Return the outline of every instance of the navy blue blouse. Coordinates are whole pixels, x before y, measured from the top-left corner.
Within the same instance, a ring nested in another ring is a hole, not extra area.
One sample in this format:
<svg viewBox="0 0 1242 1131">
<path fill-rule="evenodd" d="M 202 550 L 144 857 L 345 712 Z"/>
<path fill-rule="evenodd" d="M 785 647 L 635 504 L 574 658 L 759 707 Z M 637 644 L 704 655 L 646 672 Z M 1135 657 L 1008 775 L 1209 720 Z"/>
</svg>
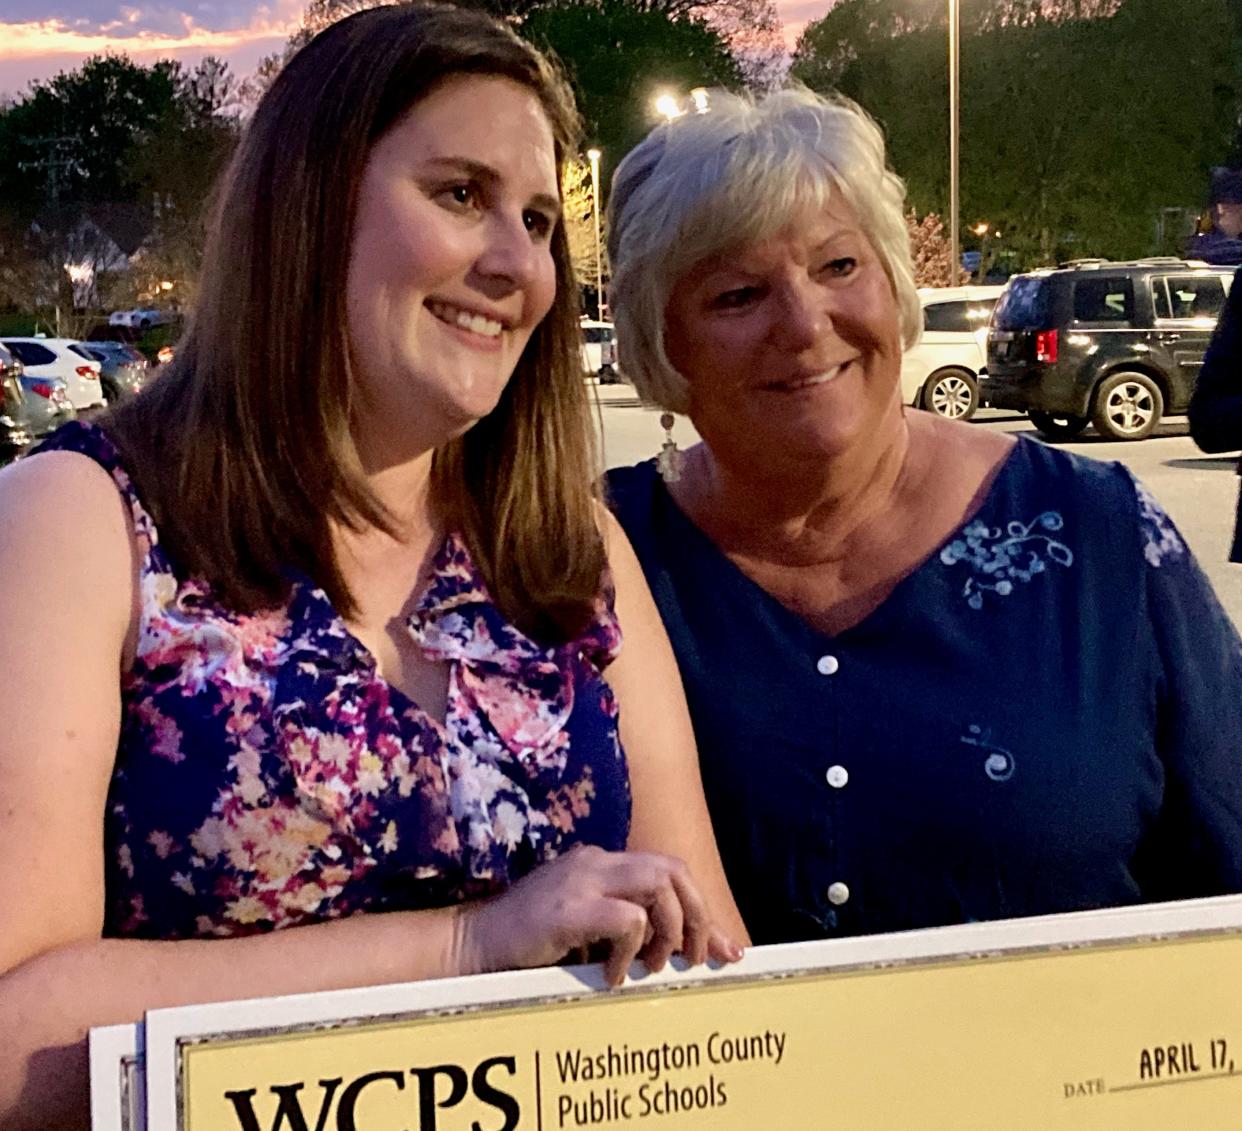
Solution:
<svg viewBox="0 0 1242 1131">
<path fill-rule="evenodd" d="M 832 637 L 814 629 L 743 574 L 675 505 L 651 462 L 608 474 L 613 506 L 637 551 L 679 660 L 697 736 L 708 802 L 732 890 L 756 944 L 840 936 L 1242 891 L 1242 642 L 1169 517 L 1123 466 L 1080 458 L 1023 439 L 1002 466 L 981 508 L 861 623 Z"/>
</svg>

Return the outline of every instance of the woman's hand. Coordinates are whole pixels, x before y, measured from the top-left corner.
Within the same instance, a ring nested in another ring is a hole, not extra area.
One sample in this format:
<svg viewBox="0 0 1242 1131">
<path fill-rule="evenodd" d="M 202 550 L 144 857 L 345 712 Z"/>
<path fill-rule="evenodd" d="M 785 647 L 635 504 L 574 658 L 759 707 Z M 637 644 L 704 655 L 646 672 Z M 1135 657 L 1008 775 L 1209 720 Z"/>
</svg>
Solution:
<svg viewBox="0 0 1242 1131">
<path fill-rule="evenodd" d="M 710 958 L 722 962 L 737 961 L 743 952 L 712 920 L 684 862 L 672 856 L 645 852 L 609 852 L 593 846 L 578 846 L 563 856 L 535 870 L 500 896 L 461 908 L 463 967 L 469 970 L 492 971 L 554 964 L 571 952 L 603 943 L 609 948 L 604 973 L 609 985 L 620 984 L 634 958 L 640 958 L 652 971 L 661 970 L 673 953 L 680 953 L 693 965 Z"/>
</svg>

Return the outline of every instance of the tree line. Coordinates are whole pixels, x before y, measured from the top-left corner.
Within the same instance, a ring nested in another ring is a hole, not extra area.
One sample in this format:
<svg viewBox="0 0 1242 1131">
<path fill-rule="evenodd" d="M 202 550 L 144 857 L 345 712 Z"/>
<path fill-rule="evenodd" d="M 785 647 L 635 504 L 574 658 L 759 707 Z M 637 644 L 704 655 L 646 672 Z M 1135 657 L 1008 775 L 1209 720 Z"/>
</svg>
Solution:
<svg viewBox="0 0 1242 1131">
<path fill-rule="evenodd" d="M 172 60 L 145 66 L 113 53 L 89 59 L 81 68 L 38 84 L 0 109 L 0 311 L 36 313 L 62 333 L 80 335 L 102 311 L 158 297 L 164 303 L 192 306 L 211 192 L 238 139 L 246 115 L 286 60 L 316 31 L 373 0 L 311 0 L 300 27 L 281 54 L 263 61 L 256 73 L 239 81 L 219 59 L 208 58 L 191 70 Z M 587 144 L 603 150 L 601 181 L 605 184 L 618 159 L 651 126 L 651 100 L 661 86 L 684 93 L 695 86 L 743 87 L 771 82 L 784 68 L 783 33 L 771 0 L 465 0 L 510 21 L 518 32 L 558 56 L 580 100 Z M 580 271 L 589 280 L 595 272 L 592 201 L 584 191 L 585 164 L 570 170 L 566 204 Z"/>
<path fill-rule="evenodd" d="M 1210 167 L 1242 161 L 1242 7 L 1227 0 L 967 0 L 962 6 L 961 87 L 961 217 L 964 233 L 977 223 L 1002 236 L 984 250 L 1008 254 L 1012 266 L 1030 266 L 1083 256 L 1127 257 L 1179 251 L 1195 214 L 1206 204 Z M 818 91 L 837 91 L 863 104 L 885 128 L 893 165 L 907 181 L 912 205 L 921 213 L 947 210 L 949 157 L 947 7 L 942 0 L 841 0 L 826 17 L 806 27 L 796 48 L 792 74 Z"/>
<path fill-rule="evenodd" d="M 962 231 L 986 222 L 985 252 L 1013 269 L 1080 255 L 1129 256 L 1176 250 L 1190 218 L 1205 201 L 1208 168 L 1242 161 L 1242 4 L 1219 0 L 964 0 L 962 62 Z M 74 335 L 103 310 L 150 300 L 191 306 L 212 189 L 257 98 L 292 54 L 321 27 L 377 0 L 312 0 L 285 49 L 242 80 L 214 57 L 191 69 L 167 60 L 145 67 L 121 55 L 97 56 L 0 107 L 0 308 L 37 313 Z M 460 0 L 491 11 L 559 59 L 580 101 L 586 145 L 599 147 L 604 188 L 618 160 L 653 124 L 652 99 L 661 88 L 683 93 L 697 86 L 762 89 L 781 79 L 787 64 L 774 0 Z M 894 165 L 909 185 L 913 235 L 921 248 L 946 211 L 948 192 L 947 54 L 945 0 L 842 0 L 804 30 L 793 56 L 792 75 L 817 90 L 839 92 L 860 102 L 882 123 Z M 565 208 L 579 273 L 589 283 L 597 269 L 588 170 L 584 161 L 569 171 Z"/>
</svg>

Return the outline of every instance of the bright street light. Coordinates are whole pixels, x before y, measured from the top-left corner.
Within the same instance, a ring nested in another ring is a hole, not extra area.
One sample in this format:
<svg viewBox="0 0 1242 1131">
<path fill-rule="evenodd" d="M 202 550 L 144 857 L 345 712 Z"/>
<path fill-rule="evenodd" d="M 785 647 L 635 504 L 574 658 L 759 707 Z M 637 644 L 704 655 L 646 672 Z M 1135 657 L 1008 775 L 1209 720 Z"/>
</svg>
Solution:
<svg viewBox="0 0 1242 1131">
<path fill-rule="evenodd" d="M 710 107 L 710 95 L 708 89 L 701 87 L 690 90 L 690 97 L 696 113 L 702 114 L 707 112 Z"/>
<path fill-rule="evenodd" d="M 672 93 L 664 92 L 655 97 L 654 104 L 655 111 L 663 116 L 669 123 L 684 113 L 677 98 Z"/>
<path fill-rule="evenodd" d="M 597 320 L 603 321 L 605 307 L 603 295 L 602 273 L 601 230 L 599 200 L 599 169 L 602 153 L 599 148 L 592 148 L 587 151 L 590 166 L 592 189 L 592 208 L 594 223 L 597 307 Z"/>
</svg>

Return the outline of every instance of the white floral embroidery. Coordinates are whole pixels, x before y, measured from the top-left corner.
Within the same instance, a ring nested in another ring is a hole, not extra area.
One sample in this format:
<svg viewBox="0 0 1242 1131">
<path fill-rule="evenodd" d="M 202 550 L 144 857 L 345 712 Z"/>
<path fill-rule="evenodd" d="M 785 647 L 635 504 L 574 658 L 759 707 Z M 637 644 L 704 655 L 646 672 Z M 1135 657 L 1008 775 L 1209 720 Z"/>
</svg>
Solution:
<svg viewBox="0 0 1242 1131">
<path fill-rule="evenodd" d="M 1144 556 L 1151 566 L 1160 567 L 1166 559 L 1178 559 L 1187 553 L 1186 546 L 1168 514 L 1139 480 L 1132 479 L 1138 502 L 1140 527 L 1144 538 Z"/>
<path fill-rule="evenodd" d="M 976 519 L 963 529 L 962 534 L 941 551 L 940 560 L 949 567 L 963 561 L 973 567 L 974 575 L 967 578 L 962 591 L 970 607 L 977 610 L 982 609 L 986 590 L 1004 598 L 1013 592 L 1015 581 L 1030 582 L 1033 577 L 1046 571 L 1046 559 L 1067 568 L 1073 563 L 1073 553 L 1068 547 L 1041 531 L 1056 532 L 1063 528 L 1064 520 L 1058 512 L 1045 511 L 1028 524 L 1012 520 L 1003 530 Z"/>
<path fill-rule="evenodd" d="M 976 724 L 970 724 L 967 729 L 967 733 L 961 736 L 960 740 L 963 744 L 981 749 L 986 755 L 984 763 L 984 772 L 992 781 L 1000 783 L 1007 781 L 1012 777 L 1016 766 L 1016 760 L 1011 752 L 993 744 L 991 740 L 991 731 Z"/>
</svg>

